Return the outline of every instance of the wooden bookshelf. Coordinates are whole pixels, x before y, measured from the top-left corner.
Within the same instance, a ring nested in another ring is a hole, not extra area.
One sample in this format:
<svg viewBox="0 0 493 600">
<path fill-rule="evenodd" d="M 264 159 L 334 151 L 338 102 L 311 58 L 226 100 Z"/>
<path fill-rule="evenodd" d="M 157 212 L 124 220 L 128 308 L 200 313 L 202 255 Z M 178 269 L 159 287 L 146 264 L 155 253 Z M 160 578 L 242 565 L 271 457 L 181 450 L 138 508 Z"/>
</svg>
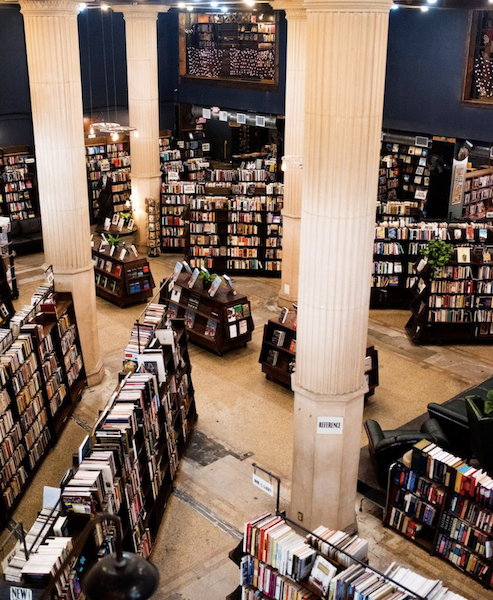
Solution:
<svg viewBox="0 0 493 600">
<path fill-rule="evenodd" d="M 15 313 L 12 301 L 15 295 L 10 283 L 6 266 L 6 259 L 10 262 L 10 258 L 4 257 L 0 262 L 0 327 L 8 327 L 10 320 Z"/>
<path fill-rule="evenodd" d="M 414 298 L 411 304 L 412 315 L 405 327 L 411 340 L 416 344 L 429 343 L 461 342 L 493 344 L 493 259 L 486 262 L 477 254 L 472 256 L 470 263 L 459 263 L 455 260 L 450 261 L 448 265 L 439 269 L 433 279 L 430 269 L 426 268 L 420 273 L 412 290 Z"/>
<path fill-rule="evenodd" d="M 474 220 L 491 219 L 493 216 L 493 168 L 489 168 L 473 171 L 467 174 L 465 180 L 465 184 L 463 206 L 463 216 L 468 219 Z"/>
<path fill-rule="evenodd" d="M 155 286 L 147 257 L 135 257 L 131 250 L 121 261 L 119 257 L 121 248 L 117 248 L 113 256 L 109 254 L 109 245 L 99 250 L 93 249 L 92 253 L 94 264 L 96 287 L 96 294 L 101 297 L 121 307 L 143 301 L 152 296 L 152 291 Z"/>
<path fill-rule="evenodd" d="M 0 167 L 1 171 L 0 184 L 0 205 L 2 214 L 9 217 L 13 220 L 22 220 L 34 218 L 39 215 L 39 207 L 34 155 L 32 149 L 28 146 L 17 146 L 0 148 Z"/>
<path fill-rule="evenodd" d="M 296 367 L 296 336 L 297 314 L 296 310 L 290 310 L 283 323 L 278 319 L 270 319 L 264 327 L 262 346 L 258 362 L 262 365 L 262 372 L 266 374 L 267 379 L 281 383 L 291 389 L 291 377 Z M 372 396 L 379 384 L 378 352 L 373 345 L 367 348 L 365 363 L 365 376 L 369 390 L 365 396 L 365 400 Z"/>
<path fill-rule="evenodd" d="M 90 435 L 83 441 L 60 485 L 62 506 L 51 516 L 42 511 L 28 537 L 28 544 L 35 562 L 39 544 L 48 545 L 55 535 L 76 539 L 84 527 L 96 513 L 110 511 L 121 519 L 123 535 L 123 550 L 137 553 L 145 558 L 149 557 L 172 490 L 178 467 L 197 419 L 186 330 L 182 321 L 162 322 L 166 307 L 150 304 L 140 322 L 148 323 L 150 336 L 140 351 L 140 358 L 157 357 L 164 369 L 163 373 L 155 375 L 147 371 L 152 366 L 144 361 L 145 372 L 123 375 L 105 409 L 99 416 Z M 115 530 L 112 523 L 102 523 L 96 527 L 81 551 L 77 562 L 67 570 L 65 587 L 55 597 L 78 598 L 80 594 L 79 580 L 103 556 L 115 550 Z M 23 587 L 42 590 L 50 579 L 32 571 L 27 567 L 21 571 L 14 559 L 21 546 L 17 546 L 8 557 L 4 573 L 6 580 L 21 580 Z M 171 335 L 161 344 L 154 335 L 156 327 L 164 327 Z M 39 525 L 46 523 L 38 542 L 31 547 L 34 532 L 39 532 Z M 80 493 L 75 496 L 71 489 L 75 487 Z M 123 413 L 127 419 L 124 424 L 121 417 Z M 121 424 L 115 429 L 114 425 L 117 420 Z"/>
<path fill-rule="evenodd" d="M 492 528 L 487 524 L 491 514 L 491 508 L 483 497 L 473 495 L 462 484 L 457 470 L 437 460 L 430 463 L 429 456 L 420 451 L 431 443 L 425 440 L 413 447 L 411 460 L 399 461 L 392 465 L 389 472 L 389 483 L 384 520 L 385 525 L 411 541 L 432 555 L 443 559 L 488 588 L 492 588 L 493 560 L 486 555 L 486 545 L 493 543 Z M 466 464 L 456 457 L 458 464 Z"/>
<path fill-rule="evenodd" d="M 168 310 L 173 317 L 183 318 L 191 341 L 220 355 L 232 349 L 244 346 L 250 341 L 254 327 L 251 311 L 250 303 L 245 295 L 238 293 L 234 295 L 224 287 L 220 287 L 214 297 L 210 297 L 208 291 L 204 290 L 201 282 L 196 282 L 192 289 L 188 287 L 189 276 L 181 273 L 172 291 L 163 288 L 161 300 L 168 302 Z"/>
<path fill-rule="evenodd" d="M 0 417 L 3 427 L 6 422 L 13 422 L 12 428 L 3 432 L 1 448 L 7 443 L 12 449 L 7 460 L 2 459 L 0 469 L 0 508 L 0 526 L 11 515 L 46 455 L 47 450 L 56 442 L 80 398 L 82 390 L 86 383 L 86 378 L 71 293 L 48 294 L 37 307 L 38 312 L 28 323 L 23 325 L 17 337 L 12 336 L 10 341 L 2 350 L 3 362 L 0 394 L 2 398 L 2 411 Z M 17 366 L 11 362 L 7 367 L 7 358 L 14 349 L 22 347 L 23 362 Z"/>
</svg>

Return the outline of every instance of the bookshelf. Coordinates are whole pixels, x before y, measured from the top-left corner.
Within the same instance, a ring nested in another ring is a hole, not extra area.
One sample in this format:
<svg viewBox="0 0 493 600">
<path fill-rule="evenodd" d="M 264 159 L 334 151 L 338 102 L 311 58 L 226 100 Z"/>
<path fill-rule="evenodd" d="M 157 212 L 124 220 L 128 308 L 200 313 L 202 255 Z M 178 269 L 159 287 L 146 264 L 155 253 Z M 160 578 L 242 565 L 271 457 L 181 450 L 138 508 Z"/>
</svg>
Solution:
<svg viewBox="0 0 493 600">
<path fill-rule="evenodd" d="M 165 321 L 165 305 L 150 304 L 136 323 L 124 357 L 124 363 L 128 364 L 127 350 L 131 350 L 132 360 L 142 365 L 140 372 L 128 373 L 122 377 L 104 410 L 99 415 L 91 433 L 81 444 L 61 482 L 61 504 L 51 513 L 43 508 L 25 539 L 31 554 L 27 563 L 23 558 L 21 546 L 17 545 L 4 562 L 4 577 L 7 583 L 18 583 L 34 590 L 42 590 L 48 583 L 52 566 L 64 552 L 61 548 L 70 548 L 77 536 L 96 512 L 109 511 L 121 518 L 123 532 L 123 550 L 149 557 L 171 492 L 179 463 L 191 435 L 197 417 L 186 333 L 182 320 Z M 95 530 L 55 591 L 55 597 L 77 599 L 80 594 L 79 580 L 99 559 L 115 549 L 115 529 L 113 523 L 103 522 Z M 135 350 L 133 336 L 136 326 L 148 332 L 147 340 Z M 49 545 L 58 546 L 58 553 L 53 553 L 53 561 L 48 561 Z M 47 570 L 38 568 L 41 554 L 43 565 Z"/>
<path fill-rule="evenodd" d="M 47 292 L 36 306 L 35 316 L 22 325 L 17 335 L 11 333 L 2 339 L 0 358 L 0 438 L 0 487 L 1 525 L 11 515 L 49 449 L 55 443 L 79 400 L 86 380 L 75 315 L 71 294 Z"/>
<path fill-rule="evenodd" d="M 418 280 L 413 268 L 430 240 L 441 239 L 451 244 L 454 248 L 464 246 L 485 249 L 493 243 L 493 229 L 488 222 L 455 222 L 423 221 L 415 223 L 399 218 L 393 221 L 377 223 L 375 227 L 374 258 L 370 308 L 408 308 L 414 297 L 412 290 Z"/>
<path fill-rule="evenodd" d="M 297 315 L 296 309 L 287 312 L 283 311 L 278 319 L 270 319 L 264 326 L 263 338 L 259 361 L 262 366 L 262 370 L 268 380 L 277 381 L 291 389 L 291 377 L 296 368 L 296 337 Z M 378 352 L 373 345 L 367 348 L 365 360 L 365 376 L 369 390 L 365 396 L 365 400 L 372 396 L 379 384 L 378 363 Z"/>
<path fill-rule="evenodd" d="M 159 256 L 160 252 L 160 216 L 161 204 L 159 198 L 148 198 L 146 201 L 147 223 L 148 227 L 148 256 L 153 257 Z"/>
<path fill-rule="evenodd" d="M 493 168 L 476 170 L 466 174 L 463 205 L 463 217 L 469 219 L 474 220 L 491 219 L 493 216 Z"/>
<path fill-rule="evenodd" d="M 490 253 L 481 247 L 479 253 L 473 254 L 469 263 L 462 263 L 452 260 L 445 266 L 438 269 L 433 279 L 429 269 L 425 267 L 418 275 L 417 281 L 412 289 L 414 298 L 411 304 L 412 315 L 406 326 L 406 330 L 413 343 L 437 343 L 448 342 L 493 343 L 493 261 Z"/>
<path fill-rule="evenodd" d="M 245 295 L 238 293 L 234 294 L 221 286 L 212 299 L 207 291 L 203 289 L 201 282 L 197 282 L 189 289 L 189 275 L 181 273 L 171 291 L 167 287 L 161 291 L 161 301 L 167 302 L 170 315 L 174 318 L 183 318 L 191 341 L 212 351 L 219 355 L 236 348 L 245 346 L 250 341 L 254 327 L 251 311 L 250 303 Z"/>
<path fill-rule="evenodd" d="M 11 221 L 9 217 L 0 217 L 0 253 L 2 260 L 6 278 L 12 293 L 12 298 L 17 299 L 19 295 L 16 276 L 15 272 L 14 257 L 11 235 Z"/>
<path fill-rule="evenodd" d="M 152 291 L 155 286 L 148 260 L 144 257 L 136 257 L 132 251 L 127 250 L 124 257 L 122 257 L 123 249 L 117 248 L 113 256 L 110 255 L 110 246 L 102 246 L 97 250 L 93 248 L 92 253 L 94 264 L 96 287 L 96 294 L 101 297 L 121 307 L 131 304 L 144 301 L 152 296 Z"/>
<path fill-rule="evenodd" d="M 0 201 L 3 215 L 9 217 L 13 220 L 21 220 L 35 218 L 39 214 L 34 155 L 31 148 L 27 146 L 9 147 L 0 149 L 0 167 L 1 171 L 0 186 Z"/>
<path fill-rule="evenodd" d="M 109 193 L 112 195 L 113 212 L 126 212 L 128 208 L 125 203 L 129 200 L 131 190 L 130 181 L 130 142 L 126 135 L 122 141 L 114 142 L 108 136 L 101 136 L 85 139 L 86 162 L 91 224 L 99 218 L 109 216 L 105 212 L 105 206 L 100 206 L 101 184 L 101 179 L 108 178 Z"/>
<path fill-rule="evenodd" d="M 463 460 L 445 451 L 426 440 L 417 443 L 405 457 L 391 466 L 389 473 L 389 486 L 384 521 L 385 525 L 430 553 L 450 563 L 462 572 L 483 584 L 487 588 L 492 588 L 493 563 L 489 551 L 493 542 L 491 504 L 485 487 L 491 482 L 491 478 L 466 464 Z"/>
</svg>

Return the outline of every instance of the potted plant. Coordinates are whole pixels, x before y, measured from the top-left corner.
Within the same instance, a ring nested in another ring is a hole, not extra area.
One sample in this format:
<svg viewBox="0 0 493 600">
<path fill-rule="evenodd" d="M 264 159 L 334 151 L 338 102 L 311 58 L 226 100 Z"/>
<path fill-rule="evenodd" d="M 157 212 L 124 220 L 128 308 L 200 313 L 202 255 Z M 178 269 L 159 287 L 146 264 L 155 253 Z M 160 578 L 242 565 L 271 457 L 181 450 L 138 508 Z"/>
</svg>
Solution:
<svg viewBox="0 0 493 600">
<path fill-rule="evenodd" d="M 106 239 L 107 237 L 108 244 L 113 247 L 117 248 L 120 242 L 120 235 L 114 236 L 110 234 L 107 234 Z"/>
<path fill-rule="evenodd" d="M 209 290 L 214 280 L 217 276 L 215 273 L 211 273 L 204 271 L 200 271 L 199 276 L 199 278 L 202 282 L 203 289 L 207 291 Z"/>
<path fill-rule="evenodd" d="M 435 279 L 438 269 L 448 264 L 453 253 L 451 245 L 442 240 L 432 240 L 428 242 L 426 249 L 422 250 L 422 254 L 427 258 L 427 262 L 431 269 L 431 279 Z"/>
<path fill-rule="evenodd" d="M 122 217 L 124 221 L 124 223 L 126 226 L 132 217 L 132 213 L 130 212 L 121 212 L 120 215 L 121 219 Z"/>
<path fill-rule="evenodd" d="M 489 416 L 493 417 L 493 390 L 488 390 L 485 400 L 480 397 L 475 395 L 466 397 L 466 401 L 474 403 L 477 409 L 483 413 L 483 415 L 489 417 Z"/>
</svg>

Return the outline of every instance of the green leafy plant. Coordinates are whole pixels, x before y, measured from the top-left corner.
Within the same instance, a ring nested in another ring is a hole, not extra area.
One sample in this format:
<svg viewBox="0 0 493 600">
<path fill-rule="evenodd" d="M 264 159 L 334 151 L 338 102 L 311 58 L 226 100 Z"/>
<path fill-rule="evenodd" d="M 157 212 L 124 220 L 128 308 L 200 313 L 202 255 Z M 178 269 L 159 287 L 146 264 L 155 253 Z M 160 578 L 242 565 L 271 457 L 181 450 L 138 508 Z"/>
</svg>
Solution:
<svg viewBox="0 0 493 600">
<path fill-rule="evenodd" d="M 422 252 L 431 268 L 431 278 L 434 279 L 439 268 L 440 268 L 448 264 L 452 255 L 452 249 L 451 245 L 442 240 L 429 240 L 427 247 Z"/>
<path fill-rule="evenodd" d="M 118 247 L 118 246 L 120 242 L 120 237 L 119 235 L 115 236 L 109 234 L 106 236 L 110 246 L 115 246 L 115 248 Z"/>
<path fill-rule="evenodd" d="M 213 273 L 209 273 L 204 271 L 200 271 L 199 276 L 199 278 L 202 282 L 204 289 L 209 289 L 217 275 L 218 274 Z"/>
<path fill-rule="evenodd" d="M 493 390 L 489 390 L 487 393 L 486 399 L 484 403 L 484 411 L 485 415 L 489 415 L 493 414 Z"/>
<path fill-rule="evenodd" d="M 123 218 L 125 223 L 129 221 L 130 220 L 132 216 L 131 212 L 123 212 L 121 213 L 120 214 L 121 218 Z"/>
</svg>

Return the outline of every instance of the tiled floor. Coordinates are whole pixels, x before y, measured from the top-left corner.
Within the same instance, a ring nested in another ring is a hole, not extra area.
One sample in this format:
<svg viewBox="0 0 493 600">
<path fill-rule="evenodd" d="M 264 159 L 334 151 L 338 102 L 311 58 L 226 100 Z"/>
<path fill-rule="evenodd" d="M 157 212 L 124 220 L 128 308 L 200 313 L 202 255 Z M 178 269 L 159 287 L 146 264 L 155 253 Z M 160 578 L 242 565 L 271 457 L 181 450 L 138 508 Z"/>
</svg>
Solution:
<svg viewBox="0 0 493 600">
<path fill-rule="evenodd" d="M 192 373 L 199 416 L 194 437 L 180 468 L 175 493 L 171 496 L 152 556 L 161 573 L 161 585 L 156 600 L 223 600 L 237 585 L 238 569 L 228 558 L 228 551 L 237 545 L 244 520 L 266 510 L 275 510 L 274 500 L 251 485 L 253 461 L 278 474 L 282 480 L 282 507 L 289 502 L 292 453 L 292 393 L 265 378 L 258 363 L 264 322 L 279 312 L 275 302 L 280 280 L 259 278 L 236 278 L 238 288 L 250 298 L 256 328 L 249 346 L 218 357 L 195 346 L 191 347 Z M 493 354 L 488 347 L 419 347 L 411 345 L 403 329 L 409 313 L 403 311 L 371 311 L 368 340 L 380 351 L 380 385 L 365 410 L 365 418 L 375 418 L 386 428 L 398 426 L 423 413 L 431 400 L 443 401 L 462 390 L 491 376 L 493 369 Z M 43 485 L 57 485 L 70 461 L 70 456 L 86 434 L 99 410 L 105 405 L 116 383 L 124 348 L 134 321 L 143 305 L 120 309 L 98 298 L 99 337 L 106 370 L 104 383 L 84 393 L 84 397 L 56 447 L 47 458 L 15 514 L 28 528 L 39 509 Z M 480 598 L 493 599 L 493 595 L 450 566 L 382 527 L 379 517 L 367 502 L 363 513 L 357 513 L 360 534 L 370 540 L 370 563 L 383 570 L 394 560 L 432 578 L 442 578 L 456 591 L 471 600 Z M 16 259 L 21 295 L 17 305 L 22 305 L 40 282 L 42 254 Z M 150 261 L 156 283 L 169 274 L 177 257 L 165 256 Z M 363 432 L 360 444 L 367 444 Z"/>
</svg>

